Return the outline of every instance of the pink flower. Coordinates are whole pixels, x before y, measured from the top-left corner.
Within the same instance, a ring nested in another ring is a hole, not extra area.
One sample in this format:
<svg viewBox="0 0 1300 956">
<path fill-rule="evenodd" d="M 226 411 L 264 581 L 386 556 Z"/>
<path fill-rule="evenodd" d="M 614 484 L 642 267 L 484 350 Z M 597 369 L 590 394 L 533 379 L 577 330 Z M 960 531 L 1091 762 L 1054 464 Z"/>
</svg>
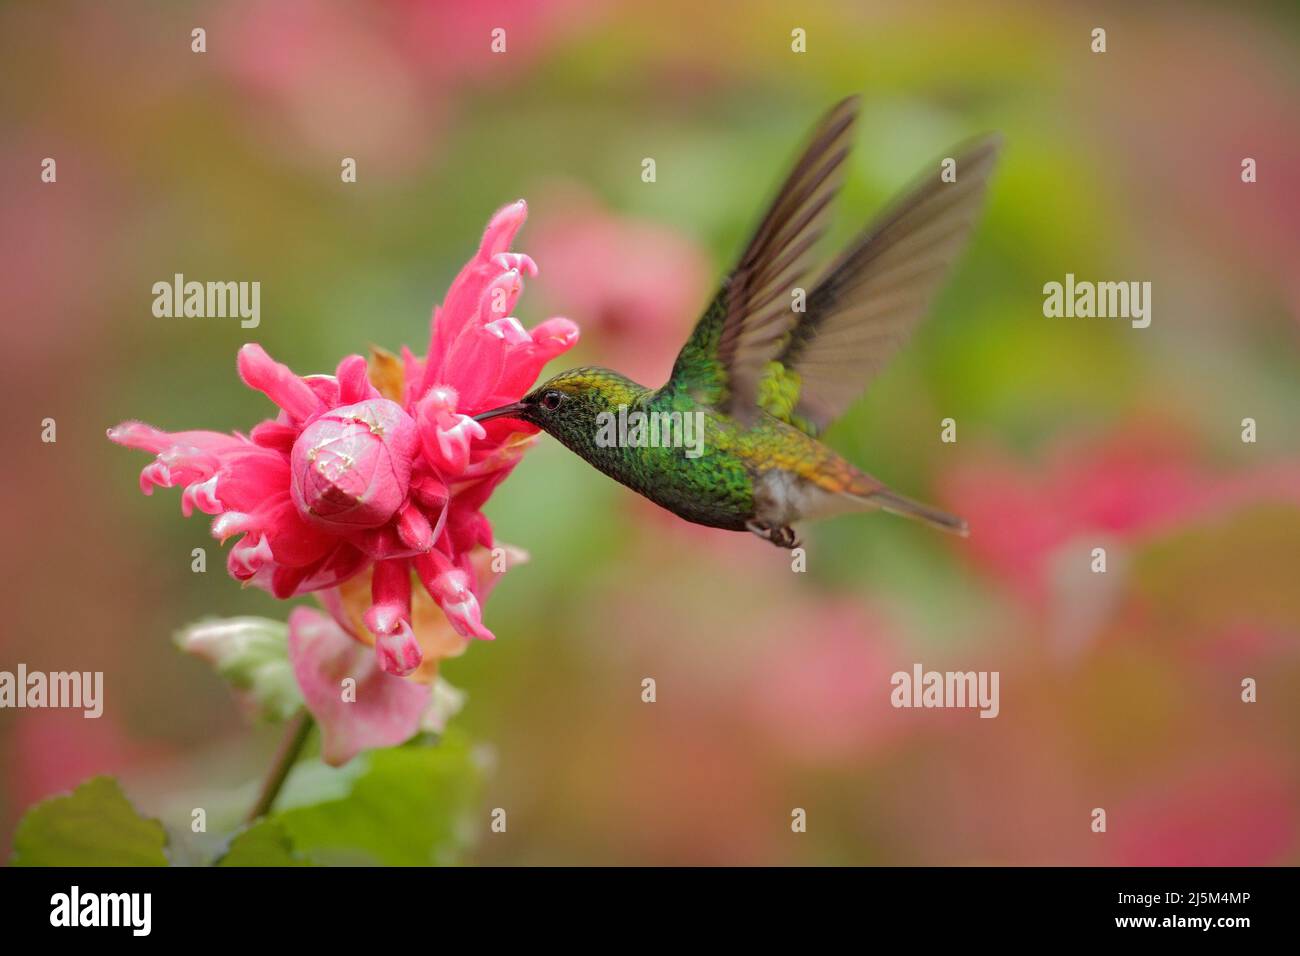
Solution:
<svg viewBox="0 0 1300 956">
<path fill-rule="evenodd" d="M 321 728 L 323 760 L 334 767 L 345 763 L 362 750 L 401 744 L 419 731 L 422 717 L 430 702 L 431 689 L 428 685 L 394 677 L 382 670 L 378 661 L 332 618 L 310 607 L 297 607 L 290 613 L 288 625 L 288 650 L 294 674 L 306 704 Z M 356 681 L 351 695 L 345 695 L 341 688 L 346 677 Z"/>
<path fill-rule="evenodd" d="M 1053 561 L 1062 549 L 1082 540 L 1089 549 L 1096 544 L 1134 544 L 1258 501 L 1300 504 L 1300 462 L 1293 460 L 1262 463 L 1232 475 L 1204 465 L 1195 447 L 1155 426 L 1133 425 L 1120 432 L 1092 441 L 1057 445 L 1039 467 L 1017 462 L 1000 450 L 985 451 L 943 475 L 941 498 L 969 519 L 973 531 L 967 550 L 979 565 L 1003 581 L 1031 608 L 1049 608 L 1059 596 L 1053 592 Z"/>
<path fill-rule="evenodd" d="M 404 348 L 401 358 L 377 350 L 369 365 L 360 354 L 344 358 L 333 375 L 299 376 L 254 344 L 244 346 L 237 361 L 241 379 L 279 405 L 280 413 L 243 435 L 201 431 L 165 432 L 134 421 L 109 430 L 112 441 L 157 455 L 141 474 L 141 490 L 180 486 L 183 514 L 198 510 L 214 516 L 212 532 L 221 541 L 238 536 L 227 563 L 231 576 L 286 598 L 315 591 L 353 637 L 375 646 L 378 664 L 386 673 L 433 678 L 437 658 L 424 667 L 427 652 L 446 657 L 456 648 L 441 635 L 422 635 L 412 625 L 413 576 L 441 611 L 439 618 L 460 638 L 493 638 L 481 619 L 490 572 L 475 554 L 488 554 L 497 544 L 481 507 L 535 437 L 535 428 L 503 419 L 482 425 L 471 420 L 475 413 L 522 398 L 545 363 L 577 342 L 577 326 L 565 319 L 549 319 L 530 332 L 510 315 L 526 276 L 537 274 L 531 258 L 507 250 L 527 215 L 522 200 L 501 210 L 491 220 L 478 251 L 453 282 L 442 306 L 434 310 L 429 351 L 423 360 Z M 356 582 L 368 584 L 365 598 L 358 598 Z"/>
</svg>

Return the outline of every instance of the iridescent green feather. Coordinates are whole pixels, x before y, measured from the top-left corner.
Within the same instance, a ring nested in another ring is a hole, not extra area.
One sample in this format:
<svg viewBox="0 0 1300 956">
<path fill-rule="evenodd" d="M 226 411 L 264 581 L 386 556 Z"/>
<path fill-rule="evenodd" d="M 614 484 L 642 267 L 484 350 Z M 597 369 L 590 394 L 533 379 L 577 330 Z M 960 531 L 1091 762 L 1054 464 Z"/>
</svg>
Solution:
<svg viewBox="0 0 1300 956">
<path fill-rule="evenodd" d="M 718 354 L 719 341 L 727 315 L 727 288 L 725 283 L 698 321 L 689 338 L 677 356 L 668 385 L 664 389 L 665 393 L 684 393 L 697 403 L 717 408 L 725 403 L 730 393 L 726 369 Z"/>
</svg>

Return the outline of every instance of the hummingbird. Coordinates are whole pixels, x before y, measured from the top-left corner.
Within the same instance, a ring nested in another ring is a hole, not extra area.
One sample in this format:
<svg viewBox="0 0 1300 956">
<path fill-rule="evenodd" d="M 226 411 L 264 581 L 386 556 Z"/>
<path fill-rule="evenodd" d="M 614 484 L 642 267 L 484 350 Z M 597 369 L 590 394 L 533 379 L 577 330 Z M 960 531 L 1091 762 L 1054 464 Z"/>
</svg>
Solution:
<svg viewBox="0 0 1300 956">
<path fill-rule="evenodd" d="M 796 523 L 848 512 L 883 510 L 965 537 L 966 520 L 897 493 L 835 452 L 818 437 L 861 393 L 918 324 L 972 230 L 1001 142 L 993 133 L 952 152 L 956 167 L 947 162 L 906 190 L 819 273 L 812 272 L 813 248 L 828 226 L 831 208 L 843 179 L 859 105 L 857 96 L 840 101 L 820 120 L 739 257 L 678 354 L 667 382 L 655 390 L 604 367 L 580 367 L 557 374 L 515 402 L 473 416 L 479 422 L 508 417 L 538 426 L 608 476 L 686 520 L 710 527 L 754 534 L 783 549 L 799 547 Z M 611 417 L 639 412 L 672 423 L 674 413 L 700 424 L 702 441 L 692 450 L 668 441 L 608 440 Z"/>
</svg>

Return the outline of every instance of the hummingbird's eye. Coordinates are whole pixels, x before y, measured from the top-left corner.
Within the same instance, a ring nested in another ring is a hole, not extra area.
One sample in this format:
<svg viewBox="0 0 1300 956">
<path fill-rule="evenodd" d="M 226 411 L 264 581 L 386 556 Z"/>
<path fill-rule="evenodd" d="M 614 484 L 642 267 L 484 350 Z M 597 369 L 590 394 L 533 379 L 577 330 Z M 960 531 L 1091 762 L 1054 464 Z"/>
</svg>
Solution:
<svg viewBox="0 0 1300 956">
<path fill-rule="evenodd" d="M 541 406 L 548 411 L 555 411 L 560 405 L 563 399 L 563 393 L 556 390 L 550 390 L 542 394 L 540 401 Z"/>
</svg>

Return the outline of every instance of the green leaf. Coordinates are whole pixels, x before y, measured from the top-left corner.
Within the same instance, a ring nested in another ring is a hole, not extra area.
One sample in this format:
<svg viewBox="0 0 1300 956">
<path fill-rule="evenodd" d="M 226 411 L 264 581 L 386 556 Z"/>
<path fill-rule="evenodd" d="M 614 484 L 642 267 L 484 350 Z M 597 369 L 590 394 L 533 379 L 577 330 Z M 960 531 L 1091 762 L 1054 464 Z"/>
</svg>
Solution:
<svg viewBox="0 0 1300 956">
<path fill-rule="evenodd" d="M 451 733 L 436 746 L 414 745 L 371 751 L 355 759 L 352 766 L 331 772 L 348 788 L 345 796 L 310 805 L 292 805 L 293 778 L 280 805 L 289 805 L 272 817 L 283 827 L 293 848 L 313 863 L 340 865 L 449 865 L 457 862 L 474 837 L 482 773 L 465 739 Z M 329 772 L 309 763 L 294 769 L 295 776 L 304 771 L 319 784 L 321 776 Z"/>
<path fill-rule="evenodd" d="M 225 854 L 215 864 L 224 867 L 247 866 L 306 866 L 311 865 L 295 852 L 282 824 L 273 819 L 263 819 L 236 835 Z"/>
<path fill-rule="evenodd" d="M 20 822 L 14 838 L 14 852 L 11 862 L 17 866 L 167 866 L 168 861 L 165 855 L 166 835 L 161 822 L 139 816 L 112 777 L 99 776 L 82 783 L 69 795 L 48 799 L 31 808 Z"/>
<path fill-rule="evenodd" d="M 271 619 L 247 616 L 230 618 L 206 618 L 188 626 L 175 634 L 175 643 L 183 650 L 211 663 L 222 677 L 243 693 L 260 718 L 275 722 L 285 721 L 303 705 L 303 699 L 294 677 L 287 650 L 287 624 Z"/>
</svg>

